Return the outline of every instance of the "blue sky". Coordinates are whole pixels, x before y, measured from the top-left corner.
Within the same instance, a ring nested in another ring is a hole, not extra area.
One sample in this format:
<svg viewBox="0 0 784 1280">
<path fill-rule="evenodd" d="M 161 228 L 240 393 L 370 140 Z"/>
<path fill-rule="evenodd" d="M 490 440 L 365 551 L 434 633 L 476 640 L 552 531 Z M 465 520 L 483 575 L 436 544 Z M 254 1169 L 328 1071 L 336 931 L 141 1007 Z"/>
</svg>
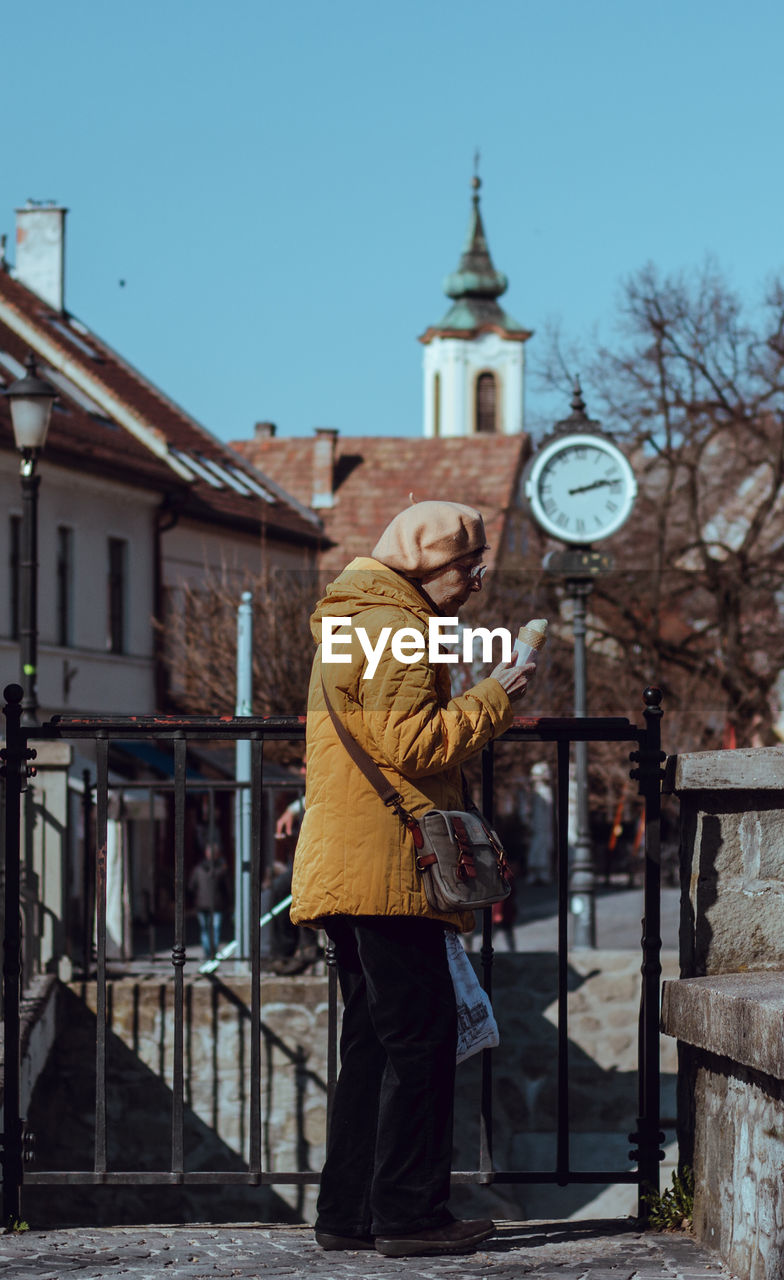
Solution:
<svg viewBox="0 0 784 1280">
<path fill-rule="evenodd" d="M 255 419 L 273 419 L 284 436 L 333 425 L 346 434 L 416 435 L 422 431 L 420 333 L 447 310 L 441 281 L 457 264 L 468 222 L 473 152 L 481 148 L 483 212 L 494 263 L 511 278 L 504 307 L 530 329 L 527 411 L 533 424 L 562 409 L 537 388 L 536 368 L 548 326 L 558 323 L 570 342 L 610 336 L 620 281 L 650 260 L 666 270 L 698 266 L 712 253 L 737 289 L 752 301 L 784 262 L 784 166 L 782 162 L 784 7 L 772 0 L 657 0 L 657 4 L 615 0 L 399 0 L 394 4 L 301 0 L 138 0 L 122 6 L 87 0 L 42 0 L 33 8 L 18 4 L 5 10 L 0 94 L 5 144 L 0 176 L 0 228 L 13 240 L 14 208 L 29 198 L 54 198 L 69 207 L 67 305 L 217 435 L 227 439 L 250 435 Z"/>
</svg>

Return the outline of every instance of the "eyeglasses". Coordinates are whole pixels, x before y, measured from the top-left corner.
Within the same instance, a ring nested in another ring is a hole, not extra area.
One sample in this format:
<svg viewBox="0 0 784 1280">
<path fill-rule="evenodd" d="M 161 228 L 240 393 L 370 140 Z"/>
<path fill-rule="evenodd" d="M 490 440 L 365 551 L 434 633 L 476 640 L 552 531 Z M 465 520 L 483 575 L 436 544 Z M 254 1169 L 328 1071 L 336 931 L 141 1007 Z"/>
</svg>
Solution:
<svg viewBox="0 0 784 1280">
<path fill-rule="evenodd" d="M 468 575 L 469 579 L 473 582 L 481 582 L 487 570 L 487 564 L 481 563 L 471 568 Z"/>
</svg>

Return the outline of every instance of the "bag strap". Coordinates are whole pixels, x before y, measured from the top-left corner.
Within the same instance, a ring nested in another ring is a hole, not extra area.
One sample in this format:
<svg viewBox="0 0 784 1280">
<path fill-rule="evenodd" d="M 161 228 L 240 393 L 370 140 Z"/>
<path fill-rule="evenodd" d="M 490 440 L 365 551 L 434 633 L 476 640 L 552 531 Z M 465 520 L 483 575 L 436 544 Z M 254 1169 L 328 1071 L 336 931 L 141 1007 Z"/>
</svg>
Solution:
<svg viewBox="0 0 784 1280">
<path fill-rule="evenodd" d="M 322 676 L 321 681 L 322 691 L 327 709 L 339 738 L 351 758 L 377 792 L 385 805 L 394 809 L 405 823 L 410 816 L 403 807 L 402 796 L 347 729 L 337 715 L 330 701 Z"/>
</svg>

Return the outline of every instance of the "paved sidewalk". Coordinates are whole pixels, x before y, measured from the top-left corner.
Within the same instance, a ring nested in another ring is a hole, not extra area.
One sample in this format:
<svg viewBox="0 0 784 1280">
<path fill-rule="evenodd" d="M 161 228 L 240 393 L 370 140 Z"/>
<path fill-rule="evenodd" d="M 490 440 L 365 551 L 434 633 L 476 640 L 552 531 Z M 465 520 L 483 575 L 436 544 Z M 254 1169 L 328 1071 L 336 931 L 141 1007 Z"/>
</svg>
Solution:
<svg viewBox="0 0 784 1280">
<path fill-rule="evenodd" d="M 392 1259 L 370 1252 L 324 1252 L 315 1244 L 311 1228 L 249 1224 L 219 1227 L 199 1225 L 190 1226 L 52 1230 L 0 1236 L 0 1272 L 15 1280 L 149 1280 L 275 1280 L 279 1277 L 311 1277 L 315 1280 L 340 1280 L 351 1277 L 372 1280 L 391 1277 L 419 1280 L 450 1276 L 453 1280 L 473 1280 L 477 1277 L 512 1280 L 531 1275 L 538 1280 L 734 1280 L 715 1256 L 705 1251 L 685 1234 L 639 1233 L 626 1222 L 505 1223 L 474 1254 L 451 1257 Z"/>
</svg>

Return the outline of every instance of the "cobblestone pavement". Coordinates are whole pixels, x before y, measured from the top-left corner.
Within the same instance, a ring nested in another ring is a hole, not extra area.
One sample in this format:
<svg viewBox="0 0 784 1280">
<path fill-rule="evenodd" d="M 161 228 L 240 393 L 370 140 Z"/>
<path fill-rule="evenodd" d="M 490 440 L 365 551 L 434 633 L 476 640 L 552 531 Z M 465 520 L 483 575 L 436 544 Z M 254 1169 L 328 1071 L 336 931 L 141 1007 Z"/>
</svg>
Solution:
<svg viewBox="0 0 784 1280">
<path fill-rule="evenodd" d="M 275 1280 L 279 1277 L 312 1277 L 316 1280 L 342 1280 L 351 1277 L 373 1280 L 396 1276 L 420 1280 L 450 1276 L 454 1280 L 473 1280 L 478 1277 L 511 1280 L 529 1276 L 542 1280 L 734 1280 L 718 1260 L 685 1234 L 639 1233 L 625 1222 L 502 1223 L 495 1236 L 469 1256 L 393 1259 L 370 1252 L 324 1252 L 315 1244 L 311 1228 L 261 1225 L 92 1228 L 34 1231 L 0 1236 L 0 1272 L 12 1280 L 173 1280 Z"/>
</svg>

